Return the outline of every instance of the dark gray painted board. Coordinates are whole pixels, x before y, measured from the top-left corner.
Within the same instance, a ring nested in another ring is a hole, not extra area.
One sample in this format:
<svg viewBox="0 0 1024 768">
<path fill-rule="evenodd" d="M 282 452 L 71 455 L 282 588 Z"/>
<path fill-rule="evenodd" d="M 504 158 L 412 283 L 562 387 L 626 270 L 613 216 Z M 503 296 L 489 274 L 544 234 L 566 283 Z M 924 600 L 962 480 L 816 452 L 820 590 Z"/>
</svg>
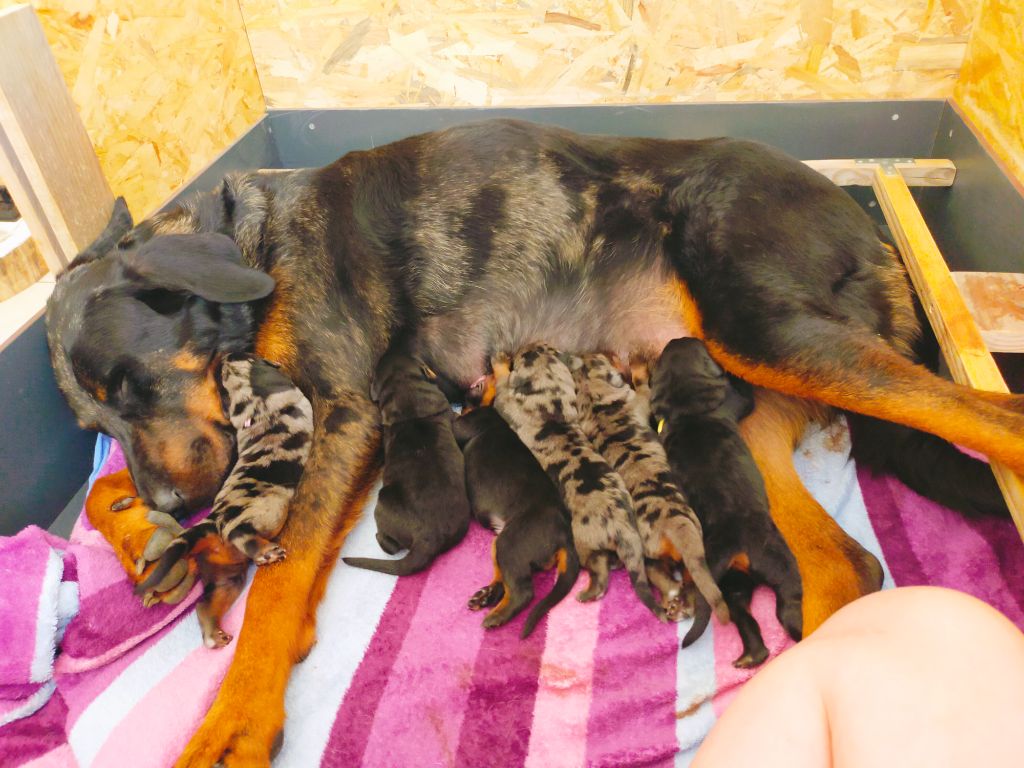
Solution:
<svg viewBox="0 0 1024 768">
<path fill-rule="evenodd" d="M 0 412 L 0 535 L 9 535 L 32 522 L 45 528 L 60 512 L 82 484 L 90 472 L 95 434 L 81 430 L 56 386 L 50 365 L 43 321 L 41 317 L 0 353 L 0 396 L 4 400 Z"/>
<path fill-rule="evenodd" d="M 413 135 L 471 121 L 507 117 L 558 125 L 581 132 L 668 138 L 701 138 L 725 135 L 768 142 L 803 159 L 886 156 L 928 156 L 944 103 L 940 99 L 901 101 L 785 102 L 769 103 L 698 104 L 448 109 L 330 110 L 269 111 L 268 120 L 284 168 L 309 167 L 327 164 L 348 150 L 366 149 Z"/>
<path fill-rule="evenodd" d="M 187 185 L 182 188 L 164 207 L 168 207 L 183 198 L 196 192 L 209 190 L 215 187 L 226 174 L 235 171 L 259 168 L 281 168 L 277 147 L 268 130 L 268 120 L 265 116 L 245 134 L 223 152 Z"/>
<path fill-rule="evenodd" d="M 916 190 L 916 197 L 923 214 L 951 270 L 960 271 L 999 271 L 1024 272 L 1024 199 L 1007 175 L 990 155 L 951 105 L 947 104 L 943 110 L 930 156 L 952 159 L 958 169 L 953 187 Z"/>
</svg>

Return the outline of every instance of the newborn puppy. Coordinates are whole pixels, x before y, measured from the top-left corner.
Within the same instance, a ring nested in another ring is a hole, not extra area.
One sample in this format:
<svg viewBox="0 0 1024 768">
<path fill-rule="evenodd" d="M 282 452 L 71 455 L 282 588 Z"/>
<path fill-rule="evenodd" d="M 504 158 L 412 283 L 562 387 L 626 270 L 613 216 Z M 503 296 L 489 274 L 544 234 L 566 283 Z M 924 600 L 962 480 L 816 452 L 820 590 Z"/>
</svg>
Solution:
<svg viewBox="0 0 1024 768">
<path fill-rule="evenodd" d="M 383 550 L 391 555 L 407 548 L 407 554 L 399 560 L 347 557 L 342 559 L 349 565 L 396 575 L 408 575 L 426 568 L 435 557 L 459 543 L 469 527 L 470 509 L 466 491 L 464 462 L 452 430 L 454 416 L 446 397 L 433 382 L 433 374 L 426 365 L 393 347 L 379 361 L 371 387 L 371 397 L 379 406 L 382 420 L 384 457 L 383 484 L 376 503 L 377 540 Z"/>
<path fill-rule="evenodd" d="M 253 357 L 228 355 L 221 364 L 221 382 L 227 414 L 236 434 L 238 457 L 215 500 L 210 515 L 169 543 L 152 574 L 135 589 L 150 605 L 162 580 L 182 561 L 194 556 L 206 588 L 197 608 L 206 646 L 221 647 L 233 639 L 218 626 L 221 616 L 231 606 L 242 589 L 249 559 L 262 566 L 284 558 L 285 550 L 272 539 L 279 533 L 287 518 L 288 505 L 304 469 L 312 440 L 313 420 L 311 404 L 300 391 L 273 363 Z"/>
<path fill-rule="evenodd" d="M 700 522 L 673 480 L 664 449 L 653 431 L 636 408 L 638 399 L 621 374 L 604 354 L 589 354 L 571 359 L 581 423 L 584 432 L 601 454 L 621 476 L 632 499 L 645 556 L 649 559 L 647 575 L 662 594 L 662 605 L 670 619 L 679 620 L 684 614 L 683 603 L 679 598 L 679 586 L 670 575 L 678 564 L 685 566 L 700 594 L 713 606 L 720 620 L 727 623 L 729 615 L 720 590 L 707 566 Z"/>
<path fill-rule="evenodd" d="M 686 337 L 669 342 L 651 375 L 651 411 L 667 453 L 670 466 L 700 519 L 711 572 L 725 588 L 725 599 L 743 641 L 743 653 L 733 664 L 739 668 L 760 665 L 769 656 L 756 622 L 748 613 L 753 580 L 768 584 L 776 592 L 778 620 L 795 640 L 802 636 L 802 588 L 796 560 L 770 516 L 764 482 L 750 452 L 739 433 L 738 422 L 753 409 L 752 397 L 742 381 L 733 386 L 723 370 L 712 360 L 702 341 Z M 685 648 L 703 633 L 711 613 L 706 603 L 699 599 L 696 621 L 682 642 Z M 735 573 L 722 580 L 729 569 L 750 574 Z"/>
<path fill-rule="evenodd" d="M 655 600 L 646 576 L 642 545 L 630 496 L 622 480 L 594 448 L 580 427 L 572 373 L 557 351 L 547 344 L 534 344 L 519 350 L 509 371 L 508 361 L 494 360 L 493 365 L 496 382 L 494 406 L 536 458 L 554 482 L 572 518 L 572 534 L 580 561 L 590 574 L 590 584 L 578 597 L 582 601 L 596 600 L 607 591 L 609 571 L 616 557 L 625 566 L 638 598 L 661 619 L 665 615 Z"/>
<path fill-rule="evenodd" d="M 520 636 L 525 639 L 544 615 L 567 595 L 577 579 L 580 567 L 573 541 L 569 518 L 551 481 L 529 450 L 492 407 L 484 407 L 465 413 L 455 422 L 455 437 L 463 452 L 466 470 L 466 485 L 473 514 L 480 523 L 498 534 L 493 547 L 495 579 L 472 596 L 468 606 L 474 610 L 496 605 L 483 621 L 485 627 L 496 627 L 512 619 L 534 598 L 532 572 L 558 566 L 558 576 L 552 590 L 537 603 L 526 619 Z"/>
</svg>

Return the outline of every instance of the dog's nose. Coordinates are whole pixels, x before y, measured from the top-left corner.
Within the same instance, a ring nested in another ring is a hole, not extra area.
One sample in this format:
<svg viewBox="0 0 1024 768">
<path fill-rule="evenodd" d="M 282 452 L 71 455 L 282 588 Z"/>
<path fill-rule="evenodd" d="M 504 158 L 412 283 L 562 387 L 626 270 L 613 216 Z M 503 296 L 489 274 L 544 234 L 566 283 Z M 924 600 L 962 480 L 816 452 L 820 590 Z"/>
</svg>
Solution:
<svg viewBox="0 0 1024 768">
<path fill-rule="evenodd" d="M 154 489 L 151 495 L 152 505 L 158 510 L 171 515 L 176 518 L 182 517 L 186 511 L 186 500 L 184 496 L 177 488 L 165 486 Z"/>
</svg>

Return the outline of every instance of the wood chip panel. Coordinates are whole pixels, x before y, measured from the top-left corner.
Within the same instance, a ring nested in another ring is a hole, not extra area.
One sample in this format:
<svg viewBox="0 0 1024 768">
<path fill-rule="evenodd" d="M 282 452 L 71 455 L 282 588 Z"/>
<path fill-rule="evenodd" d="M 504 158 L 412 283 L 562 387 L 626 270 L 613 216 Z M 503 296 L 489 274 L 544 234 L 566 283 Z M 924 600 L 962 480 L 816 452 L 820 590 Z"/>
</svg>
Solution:
<svg viewBox="0 0 1024 768">
<path fill-rule="evenodd" d="M 1024 0 L 984 0 L 970 42 L 955 95 L 957 101 L 1022 184 L 1024 184 Z"/>
<path fill-rule="evenodd" d="M 261 116 L 265 106 L 236 0 L 40 0 L 34 3 L 48 40 L 114 192 L 125 196 L 136 218 L 144 216 L 213 159 Z M 0 0 L 0 8 L 15 4 L 9 0 Z"/>
<path fill-rule="evenodd" d="M 564 2 L 537 0 L 239 0 L 268 105 L 281 108 L 375 107 L 405 105 L 500 105 L 910 97 L 951 96 L 979 0 L 579 0 Z"/>
</svg>

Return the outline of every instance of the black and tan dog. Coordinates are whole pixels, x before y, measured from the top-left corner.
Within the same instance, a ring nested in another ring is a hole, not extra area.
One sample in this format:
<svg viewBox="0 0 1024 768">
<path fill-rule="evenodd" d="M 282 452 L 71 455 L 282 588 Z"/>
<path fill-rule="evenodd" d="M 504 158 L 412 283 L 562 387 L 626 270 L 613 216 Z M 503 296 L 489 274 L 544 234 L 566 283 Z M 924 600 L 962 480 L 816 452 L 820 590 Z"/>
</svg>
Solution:
<svg viewBox="0 0 1024 768">
<path fill-rule="evenodd" d="M 554 586 L 529 613 L 520 635 L 527 638 L 542 617 L 568 594 L 577 579 L 580 567 L 573 541 L 569 518 L 553 484 L 529 450 L 493 408 L 483 407 L 465 413 L 455 422 L 455 435 L 465 458 L 467 489 L 473 514 L 480 523 L 497 534 L 493 547 L 494 580 L 471 597 L 469 607 L 474 610 L 494 606 L 483 622 L 485 627 L 497 627 L 509 621 L 532 601 L 534 594 L 532 573 L 556 567 L 558 572 Z"/>
<path fill-rule="evenodd" d="M 460 542 L 468 530 L 470 513 L 463 456 L 457 444 L 453 430 L 454 415 L 447 399 L 432 381 L 434 375 L 423 363 L 400 350 L 392 349 L 384 355 L 377 367 L 371 387 L 371 398 L 379 405 L 383 427 L 383 484 L 376 503 L 377 541 L 386 553 L 395 554 L 402 550 L 409 551 L 399 560 L 346 557 L 343 562 L 353 566 L 396 575 L 408 575 L 424 569 L 438 556 Z"/>
<path fill-rule="evenodd" d="M 766 583 L 775 590 L 777 614 L 781 624 L 796 641 L 802 637 L 802 588 L 797 563 L 770 514 L 764 483 L 753 458 L 739 433 L 739 421 L 753 410 L 753 397 L 731 384 L 725 373 L 711 358 L 702 342 L 690 337 L 669 342 L 651 374 L 651 415 L 656 421 L 673 472 L 701 521 L 709 568 L 720 585 L 743 644 L 743 652 L 733 665 L 746 668 L 762 663 L 768 656 L 758 625 L 748 611 L 754 582 Z M 695 642 L 706 629 L 711 612 L 707 602 L 698 595 L 696 620 L 682 642 L 684 648 Z"/>
<path fill-rule="evenodd" d="M 416 351 L 432 368 L 465 389 L 485 373 L 488 356 L 542 338 L 571 354 L 601 349 L 655 356 L 670 339 L 690 334 L 706 339 L 713 357 L 732 373 L 780 394 L 757 392 L 758 408 L 742 427 L 764 476 L 774 518 L 798 559 L 804 586 L 804 630 L 809 632 L 837 608 L 878 585 L 878 563 L 839 529 L 803 487 L 792 466 L 792 449 L 812 415 L 832 405 L 937 434 L 893 466 L 924 494 L 972 511 L 1003 508 L 997 487 L 984 464 L 959 453 L 946 441 L 953 440 L 1024 472 L 1024 398 L 968 390 L 940 379 L 910 359 L 918 328 L 905 271 L 851 197 L 803 164 L 767 146 L 736 140 L 675 141 L 578 135 L 559 128 L 504 120 L 456 127 L 349 154 L 325 168 L 231 175 L 218 186 L 132 228 L 126 209 L 120 207 L 108 228 L 59 278 L 48 308 L 48 335 L 57 382 L 85 428 L 100 428 L 120 441 L 141 495 L 161 510 L 179 513 L 212 499 L 232 460 L 232 445 L 215 380 L 220 355 L 251 352 L 278 363 L 313 402 L 316 426 L 314 443 L 281 540 L 290 557 L 256 575 L 234 660 L 207 718 L 187 749 L 180 765 L 263 765 L 283 723 L 283 697 L 290 667 L 313 642 L 315 610 L 339 546 L 354 523 L 377 466 L 378 411 L 368 397 L 370 376 L 394 334 L 404 328 L 416 334 Z M 874 421 L 878 464 L 907 431 Z M 919 471 L 942 460 L 944 472 Z"/>
</svg>

